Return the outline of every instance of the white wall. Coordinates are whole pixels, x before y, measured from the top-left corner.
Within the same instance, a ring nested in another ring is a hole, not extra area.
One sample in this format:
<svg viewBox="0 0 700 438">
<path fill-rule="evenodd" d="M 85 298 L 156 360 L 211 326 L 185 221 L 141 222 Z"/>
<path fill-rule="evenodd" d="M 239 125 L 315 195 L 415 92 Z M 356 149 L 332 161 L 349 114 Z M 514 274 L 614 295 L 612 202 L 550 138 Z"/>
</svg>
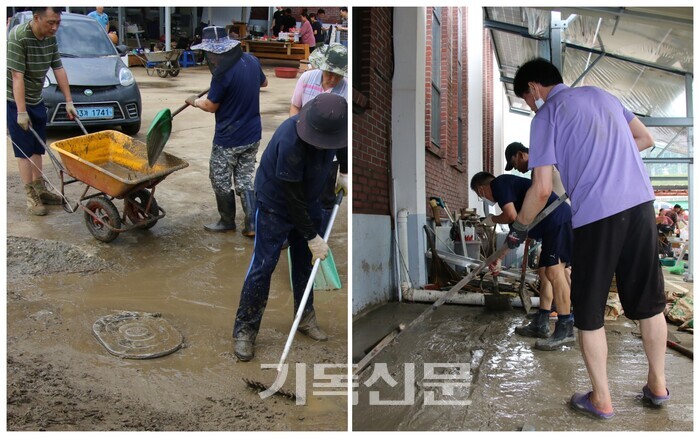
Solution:
<svg viewBox="0 0 700 438">
<path fill-rule="evenodd" d="M 395 246 L 393 241 L 390 216 L 352 214 L 352 313 L 356 315 L 370 306 L 387 302 L 395 298 L 395 266 L 392 256 Z"/>
</svg>

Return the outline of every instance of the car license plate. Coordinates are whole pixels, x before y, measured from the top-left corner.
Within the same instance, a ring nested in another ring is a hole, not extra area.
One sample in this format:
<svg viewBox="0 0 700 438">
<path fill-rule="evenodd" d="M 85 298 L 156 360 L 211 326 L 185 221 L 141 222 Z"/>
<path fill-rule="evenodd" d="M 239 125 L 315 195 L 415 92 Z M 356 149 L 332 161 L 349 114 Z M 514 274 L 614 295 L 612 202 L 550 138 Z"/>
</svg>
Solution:
<svg viewBox="0 0 700 438">
<path fill-rule="evenodd" d="M 80 107 L 76 108 L 78 115 L 80 119 L 110 119 L 114 117 L 112 107 Z"/>
</svg>

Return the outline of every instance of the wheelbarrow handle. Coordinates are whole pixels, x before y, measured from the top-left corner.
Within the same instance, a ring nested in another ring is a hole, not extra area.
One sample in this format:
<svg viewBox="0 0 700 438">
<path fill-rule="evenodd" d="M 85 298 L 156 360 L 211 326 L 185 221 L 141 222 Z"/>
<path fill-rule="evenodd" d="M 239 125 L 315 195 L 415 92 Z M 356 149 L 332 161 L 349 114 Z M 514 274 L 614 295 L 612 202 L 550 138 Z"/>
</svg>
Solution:
<svg viewBox="0 0 700 438">
<path fill-rule="evenodd" d="M 185 109 L 190 105 L 186 103 L 180 107 L 173 112 L 171 117 L 174 117 Z M 201 97 L 209 92 L 210 88 L 207 88 L 207 89 L 198 94 L 197 97 Z"/>
</svg>

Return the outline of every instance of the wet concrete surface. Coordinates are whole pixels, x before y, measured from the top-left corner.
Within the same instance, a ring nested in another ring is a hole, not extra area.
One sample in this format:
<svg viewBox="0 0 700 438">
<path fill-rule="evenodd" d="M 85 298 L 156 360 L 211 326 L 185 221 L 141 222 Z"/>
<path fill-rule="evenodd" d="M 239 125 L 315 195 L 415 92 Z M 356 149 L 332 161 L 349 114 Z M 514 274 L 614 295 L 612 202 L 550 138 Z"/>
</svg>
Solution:
<svg viewBox="0 0 700 438">
<path fill-rule="evenodd" d="M 533 349 L 535 339 L 517 336 L 513 329 L 526 322 L 522 309 L 494 312 L 482 307 L 443 305 L 421 324 L 401 334 L 396 342 L 387 347 L 359 377 L 352 423 L 353 430 L 456 431 L 518 431 L 522 430 L 561 431 L 693 431 L 693 360 L 669 349 L 666 355 L 666 375 L 672 399 L 664 409 L 642 406 L 641 389 L 646 382 L 647 365 L 638 328 L 632 321 L 622 317 L 615 321 L 605 321 L 609 348 L 608 373 L 616 416 L 608 422 L 585 417 L 566 405 L 573 392 L 590 391 L 590 382 L 577 344 L 552 353 Z M 401 323 L 409 323 L 428 308 L 427 304 L 389 303 L 353 320 L 353 361 L 357 362 L 375 343 Z M 677 326 L 668 325 L 684 345 L 692 349 L 693 335 L 676 332 Z M 692 283 L 681 282 L 677 286 L 692 289 Z"/>
<path fill-rule="evenodd" d="M 293 320 L 293 304 L 286 254 L 282 255 L 272 282 L 269 301 L 257 342 L 255 359 L 248 363 L 238 362 L 233 355 L 231 332 L 243 281 L 252 253 L 253 241 L 237 232 L 221 234 L 207 233 L 202 226 L 217 219 L 216 204 L 207 173 L 214 126 L 214 115 L 189 107 L 173 119 L 173 132 L 164 150 L 189 162 L 189 167 L 171 174 L 156 187 L 155 198 L 167 214 L 152 229 L 123 232 L 109 245 L 95 240 L 86 228 L 82 211 L 70 214 L 55 206 L 45 218 L 26 215 L 24 193 L 7 137 L 7 236 L 59 242 L 104 261 L 106 268 L 77 273 L 68 268 L 37 274 L 35 270 L 13 270 L 7 279 L 8 430 L 347 430 L 347 392 L 319 396 L 313 385 L 320 365 L 347 364 L 347 203 L 342 204 L 330 240 L 343 289 L 315 292 L 315 306 L 319 323 L 330 334 L 329 342 L 318 342 L 297 334 L 287 362 L 292 367 L 284 388 L 307 392 L 306 404 L 300 405 L 275 397 L 263 401 L 242 382 L 242 377 L 273 383 L 276 372 L 261 368 L 261 364 L 277 364 Z M 169 356 L 148 360 L 126 360 L 110 355 L 93 336 L 92 325 L 98 318 L 122 310 L 158 313 L 184 335 L 185 347 Z M 160 109 L 180 107 L 188 96 L 208 88 L 210 75 L 206 67 L 183 69 L 177 78 L 148 77 L 144 69 L 133 67 L 143 98 L 143 126 L 136 138 L 144 142 L 149 123 Z M 276 78 L 271 65 L 263 65 L 270 85 L 260 93 L 263 127 L 260 155 L 276 128 L 286 117 L 295 80 Z M 49 131 L 49 142 L 81 135 L 80 130 Z M 305 363 L 306 386 L 295 388 L 296 363 Z M 84 188 L 83 183 L 65 187 L 68 198 L 76 202 Z M 56 173 L 46 156 L 43 164 L 51 183 L 58 186 Z M 243 210 L 237 197 L 237 225 L 243 227 Z M 41 260 L 31 258 L 23 262 L 40 264 Z M 48 255 L 61 260 L 61 251 Z M 121 212 L 122 201 L 114 201 Z"/>
</svg>

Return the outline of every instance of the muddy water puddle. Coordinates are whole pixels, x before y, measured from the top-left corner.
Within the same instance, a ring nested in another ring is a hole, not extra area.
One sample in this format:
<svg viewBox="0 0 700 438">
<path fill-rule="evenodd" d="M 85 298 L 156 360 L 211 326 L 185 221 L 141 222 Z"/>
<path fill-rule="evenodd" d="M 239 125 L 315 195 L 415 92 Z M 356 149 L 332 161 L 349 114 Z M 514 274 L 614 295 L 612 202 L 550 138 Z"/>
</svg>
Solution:
<svg viewBox="0 0 700 438">
<path fill-rule="evenodd" d="M 46 312 L 46 323 L 51 335 L 34 341 L 43 348 L 52 348 L 51 344 L 65 343 L 91 367 L 113 369 L 125 379 L 147 379 L 153 385 L 178 385 L 183 379 L 191 382 L 184 386 L 203 398 L 223 392 L 257 403 L 269 404 L 247 388 L 240 378 L 247 377 L 271 384 L 277 375 L 273 370 L 260 368 L 262 364 L 277 365 L 292 322 L 292 301 L 286 255 L 282 255 L 272 281 L 270 298 L 256 346 L 256 359 L 249 363 L 238 362 L 233 355 L 231 333 L 243 280 L 250 261 L 251 241 L 239 235 L 213 236 L 201 230 L 185 230 L 172 224 L 152 232 L 125 233 L 110 245 L 96 244 L 98 256 L 113 263 L 112 269 L 86 274 L 64 274 L 32 278 L 30 287 L 19 287 L 17 292 L 23 301 L 32 300 L 30 312 L 36 319 Z M 332 338 L 329 342 L 319 343 L 300 335 L 296 337 L 288 361 L 291 366 L 285 389 L 308 393 L 303 407 L 285 400 L 272 400 L 276 409 L 289 410 L 288 418 L 281 423 L 266 426 L 275 429 L 300 429 L 315 428 L 337 430 L 346 429 L 347 395 L 314 395 L 314 379 L 319 376 L 315 364 L 346 364 L 346 292 L 319 291 L 316 295 L 316 307 L 320 322 Z M 112 356 L 93 337 L 92 325 L 99 318 L 122 310 L 159 313 L 185 337 L 184 348 L 165 357 L 146 360 L 128 360 Z M 197 380 L 208 380 L 207 384 L 197 385 Z M 296 389 L 297 380 L 306 385 Z M 146 400 L 152 395 L 138 394 Z M 42 294 L 28 294 L 36 289 Z M 299 381 L 297 372 L 304 374 Z M 296 363 L 306 364 L 298 369 Z"/>
<path fill-rule="evenodd" d="M 514 335 L 514 328 L 524 323 L 522 311 L 490 312 L 481 307 L 443 306 L 414 330 L 402 334 L 398 341 L 383 351 L 375 360 L 375 365 L 361 375 L 357 405 L 353 410 L 353 430 L 468 430 L 491 431 L 548 430 L 692 430 L 692 362 L 679 355 L 668 353 L 666 364 L 668 382 L 674 405 L 662 410 L 644 407 L 640 399 L 641 389 L 646 379 L 647 365 L 640 339 L 631 334 L 637 329 L 630 320 L 606 321 L 609 349 L 608 372 L 616 417 L 608 422 L 596 421 L 572 411 L 566 403 L 575 391 L 590 391 L 590 383 L 578 347 L 566 348 L 560 351 L 544 352 L 533 349 L 535 340 Z M 362 330 L 363 320 L 353 322 L 353 343 L 373 343 L 373 332 L 386 333 L 396 324 L 413 320 L 427 305 L 392 303 L 371 313 L 364 318 L 371 330 Z M 383 328 L 381 320 L 389 321 Z"/>
</svg>

